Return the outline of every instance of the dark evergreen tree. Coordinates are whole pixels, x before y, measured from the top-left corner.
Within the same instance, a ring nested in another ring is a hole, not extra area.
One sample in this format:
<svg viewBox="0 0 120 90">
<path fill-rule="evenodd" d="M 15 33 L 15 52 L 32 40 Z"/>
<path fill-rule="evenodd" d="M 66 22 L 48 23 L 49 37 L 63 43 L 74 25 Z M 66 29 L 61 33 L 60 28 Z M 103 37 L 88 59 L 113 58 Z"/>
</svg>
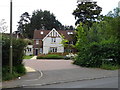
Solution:
<svg viewBox="0 0 120 90">
<path fill-rule="evenodd" d="M 26 24 L 29 24 L 30 22 L 30 16 L 28 12 L 23 13 L 20 17 L 20 21 L 18 23 L 18 32 L 19 30 L 22 34 L 23 33 L 25 32 L 25 28 Z"/>
<path fill-rule="evenodd" d="M 91 27 L 93 22 L 96 22 L 98 17 L 99 17 L 102 10 L 102 8 L 97 5 L 97 2 L 78 2 L 77 8 L 73 11 L 73 15 L 75 16 L 76 21 L 75 25 L 80 24 L 81 21 L 82 23 L 88 25 L 86 26 Z"/>
</svg>

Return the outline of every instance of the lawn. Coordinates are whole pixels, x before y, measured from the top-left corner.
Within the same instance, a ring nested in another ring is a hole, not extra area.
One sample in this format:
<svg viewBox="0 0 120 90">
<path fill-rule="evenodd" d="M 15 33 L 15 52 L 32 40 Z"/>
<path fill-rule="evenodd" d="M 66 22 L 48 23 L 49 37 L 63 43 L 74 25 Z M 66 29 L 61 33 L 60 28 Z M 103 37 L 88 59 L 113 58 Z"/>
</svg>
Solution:
<svg viewBox="0 0 120 90">
<path fill-rule="evenodd" d="M 24 59 L 30 59 L 34 56 L 32 56 L 27 55 L 22 58 Z"/>
</svg>

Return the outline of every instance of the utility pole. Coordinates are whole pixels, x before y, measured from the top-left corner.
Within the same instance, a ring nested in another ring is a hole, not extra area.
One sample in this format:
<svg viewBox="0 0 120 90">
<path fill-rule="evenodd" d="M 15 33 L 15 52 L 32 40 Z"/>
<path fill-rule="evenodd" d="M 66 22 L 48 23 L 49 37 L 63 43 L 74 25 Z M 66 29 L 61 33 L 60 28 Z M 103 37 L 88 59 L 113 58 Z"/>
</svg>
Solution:
<svg viewBox="0 0 120 90">
<path fill-rule="evenodd" d="M 9 62 L 10 70 L 10 74 L 12 74 L 12 64 L 13 60 L 12 53 L 12 0 L 10 0 L 10 58 Z"/>
</svg>

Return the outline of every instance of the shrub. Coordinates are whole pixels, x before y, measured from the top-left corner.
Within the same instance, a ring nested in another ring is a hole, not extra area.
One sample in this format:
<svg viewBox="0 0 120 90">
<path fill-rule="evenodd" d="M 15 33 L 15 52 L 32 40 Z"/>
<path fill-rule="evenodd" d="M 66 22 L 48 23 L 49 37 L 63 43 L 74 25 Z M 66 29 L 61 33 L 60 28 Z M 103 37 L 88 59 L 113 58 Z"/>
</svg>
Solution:
<svg viewBox="0 0 120 90">
<path fill-rule="evenodd" d="M 22 64 L 22 62 L 24 54 L 24 48 L 26 45 L 25 41 L 21 39 L 18 39 L 12 38 L 13 40 L 12 39 L 13 43 L 13 66 Z M 2 38 L 2 65 L 4 66 L 8 66 L 9 64 L 9 60 L 10 46 L 10 40 L 9 36 L 3 35 Z"/>
<path fill-rule="evenodd" d="M 24 47 L 26 46 L 26 42 L 24 40 L 20 39 L 12 38 L 13 40 L 12 39 L 13 43 L 13 71 L 11 75 L 9 72 L 9 68 L 10 70 L 9 65 L 9 57 L 10 53 L 9 55 L 10 51 L 10 40 L 9 36 L 5 35 L 3 35 L 2 38 L 2 67 L 3 65 L 2 72 L 2 80 L 10 80 L 20 76 L 24 74 L 26 73 L 24 72 L 26 72 L 23 64 L 22 64 L 24 53 Z"/>
<path fill-rule="evenodd" d="M 9 67 L 7 66 L 3 66 L 2 69 L 2 80 L 4 81 L 14 79 L 20 76 L 25 74 L 26 73 L 26 69 L 25 69 L 24 65 L 20 64 L 22 65 L 13 66 L 13 73 L 11 75 L 9 72 Z"/>
<path fill-rule="evenodd" d="M 115 44 L 115 43 L 110 41 L 108 42 L 100 43 L 100 44 L 96 42 L 94 42 L 87 46 L 86 47 L 85 49 L 81 49 L 81 53 L 80 51 L 78 55 L 75 59 L 74 65 L 75 64 L 80 65 L 80 66 L 91 67 L 100 67 L 104 61 L 106 64 L 112 64 L 116 65 L 119 64 L 120 66 L 120 57 L 119 53 L 120 53 L 119 44 Z M 107 60 L 109 59 L 113 59 L 111 61 Z"/>
<path fill-rule="evenodd" d="M 115 70 L 120 68 L 119 65 L 106 64 L 102 64 L 100 67 L 100 68 L 108 70 Z"/>
<path fill-rule="evenodd" d="M 48 54 L 46 55 L 41 55 L 37 56 L 37 59 L 63 59 L 65 57 L 55 54 Z"/>
</svg>

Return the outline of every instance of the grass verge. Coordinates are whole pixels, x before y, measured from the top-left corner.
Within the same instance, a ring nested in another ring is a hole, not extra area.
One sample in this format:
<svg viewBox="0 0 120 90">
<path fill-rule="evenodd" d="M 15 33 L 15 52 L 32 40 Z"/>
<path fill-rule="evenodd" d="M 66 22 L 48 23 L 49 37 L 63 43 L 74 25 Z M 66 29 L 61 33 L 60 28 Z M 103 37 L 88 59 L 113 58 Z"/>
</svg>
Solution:
<svg viewBox="0 0 120 90">
<path fill-rule="evenodd" d="M 30 59 L 34 56 L 25 55 L 27 56 L 23 56 L 23 59 Z"/>
<path fill-rule="evenodd" d="M 115 70 L 120 69 L 120 66 L 118 65 L 105 64 L 103 64 L 103 66 L 102 64 L 100 68 L 102 69 L 111 70 Z"/>
<path fill-rule="evenodd" d="M 16 65 L 18 66 L 13 66 L 13 73 L 11 75 L 9 72 L 9 67 L 7 66 L 3 66 L 2 71 L 2 81 L 6 81 L 14 79 L 23 75 L 26 73 L 26 69 L 25 69 L 24 65 Z"/>
</svg>

